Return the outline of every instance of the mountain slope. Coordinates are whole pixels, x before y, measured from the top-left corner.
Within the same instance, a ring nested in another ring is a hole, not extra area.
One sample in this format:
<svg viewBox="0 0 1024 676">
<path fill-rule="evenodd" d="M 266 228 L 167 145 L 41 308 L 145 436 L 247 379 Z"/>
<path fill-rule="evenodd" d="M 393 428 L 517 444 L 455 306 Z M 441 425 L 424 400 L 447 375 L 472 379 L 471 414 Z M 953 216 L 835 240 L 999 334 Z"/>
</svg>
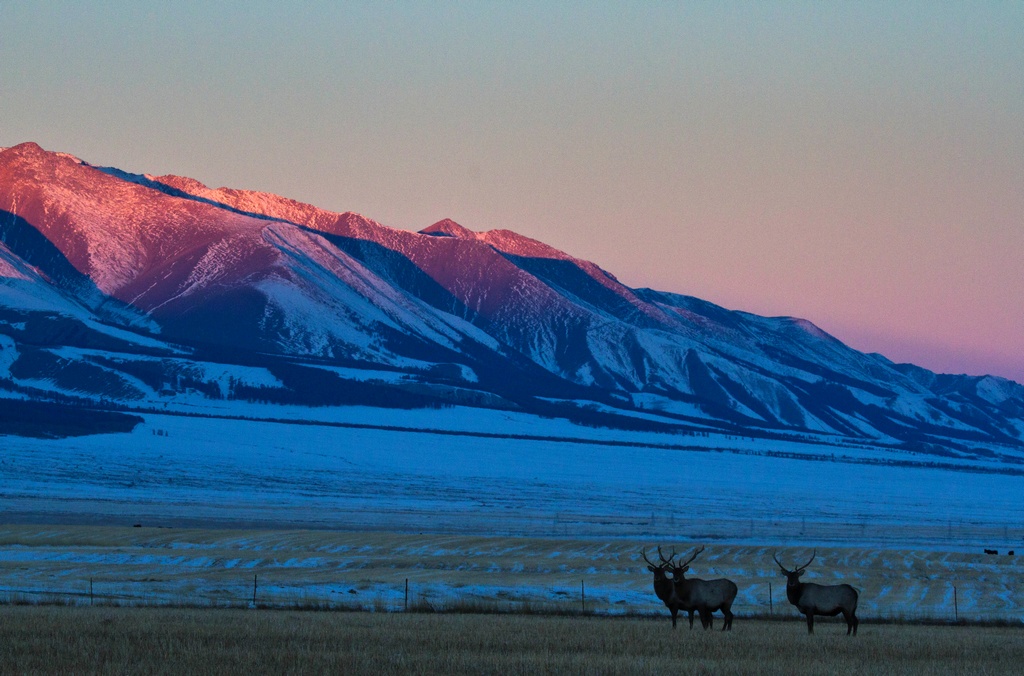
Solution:
<svg viewBox="0 0 1024 676">
<path fill-rule="evenodd" d="M 627 287 L 599 267 L 507 230 L 478 233 L 445 219 L 417 233 L 394 229 L 352 212 L 339 214 L 266 193 L 207 187 L 187 177 L 135 175 L 24 144 L 0 152 L 0 340 L 6 341 L 0 383 L 13 396 L 38 397 L 50 394 L 141 402 L 198 392 L 211 396 L 343 403 L 361 400 L 408 405 L 453 402 L 585 415 L 591 422 L 734 430 L 751 433 L 820 434 L 914 444 L 914 448 L 960 449 L 979 444 L 1020 445 L 1024 426 L 1024 387 L 1001 378 L 940 375 L 855 351 L 803 319 L 762 317 L 727 310 L 693 297 Z M 56 375 L 74 366 L 78 375 Z"/>
</svg>

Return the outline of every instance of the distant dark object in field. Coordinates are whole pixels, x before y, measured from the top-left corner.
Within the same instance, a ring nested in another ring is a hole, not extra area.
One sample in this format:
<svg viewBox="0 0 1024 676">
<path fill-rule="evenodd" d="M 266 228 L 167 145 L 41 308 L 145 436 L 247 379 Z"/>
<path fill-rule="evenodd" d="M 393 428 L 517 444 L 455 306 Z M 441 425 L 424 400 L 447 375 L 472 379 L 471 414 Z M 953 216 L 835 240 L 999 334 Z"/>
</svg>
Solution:
<svg viewBox="0 0 1024 676">
<path fill-rule="evenodd" d="M 1015 553 L 1014 550 L 1009 550 L 1007 554 L 1010 556 L 1014 556 Z"/>
<path fill-rule="evenodd" d="M 673 576 L 672 578 L 681 609 L 689 612 L 691 630 L 693 613 L 695 609 L 700 615 L 702 627 L 707 630 L 713 627 L 713 612 L 721 610 L 724 616 L 723 631 L 731 629 L 733 614 L 730 610 L 738 592 L 736 584 L 727 579 L 706 580 L 700 579 L 685 579 L 685 573 L 689 568 L 689 564 L 705 549 L 701 545 L 686 562 L 672 566 Z"/>
<path fill-rule="evenodd" d="M 807 619 L 808 633 L 813 633 L 813 615 L 835 616 L 842 613 L 848 625 L 847 635 L 856 635 L 859 621 L 855 614 L 859 596 L 857 590 L 850 585 L 846 584 L 825 586 L 814 583 L 801 583 L 799 578 L 814 559 L 816 555 L 816 549 L 806 564 L 792 570 L 787 570 L 773 553 L 773 558 L 787 578 L 787 598 Z"/>
<path fill-rule="evenodd" d="M 992 549 L 984 549 L 984 553 L 988 555 L 996 555 L 998 554 L 998 550 Z"/>
<path fill-rule="evenodd" d="M 134 526 L 132 527 L 136 528 L 140 528 L 142 525 L 139 523 L 137 523 L 132 525 Z"/>
<path fill-rule="evenodd" d="M 648 565 L 648 570 L 654 574 L 653 585 L 655 593 L 659 599 L 663 601 L 671 614 L 673 630 L 676 628 L 677 616 L 680 607 L 680 603 L 674 583 L 667 573 L 671 566 L 671 560 L 675 555 L 674 550 L 669 559 L 665 559 L 659 546 L 658 551 L 661 564 L 655 564 L 646 557 L 646 549 L 642 550 L 641 556 Z M 690 624 L 692 630 L 693 612 L 691 609 L 690 614 Z"/>
</svg>

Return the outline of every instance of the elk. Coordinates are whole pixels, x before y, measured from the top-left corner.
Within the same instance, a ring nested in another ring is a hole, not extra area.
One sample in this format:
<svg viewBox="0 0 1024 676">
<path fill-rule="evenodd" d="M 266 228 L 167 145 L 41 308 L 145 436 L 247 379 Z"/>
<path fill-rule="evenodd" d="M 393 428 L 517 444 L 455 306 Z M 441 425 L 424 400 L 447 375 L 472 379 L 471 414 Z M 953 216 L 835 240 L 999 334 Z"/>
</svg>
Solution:
<svg viewBox="0 0 1024 676">
<path fill-rule="evenodd" d="M 642 551 L 641 556 L 648 565 L 648 570 L 654 574 L 653 584 L 655 593 L 664 603 L 671 613 L 673 630 L 676 628 L 677 615 L 681 607 L 674 580 L 668 577 L 667 572 L 671 567 L 671 560 L 675 555 L 674 551 L 668 560 L 664 556 L 659 545 L 658 552 L 661 563 L 656 565 L 646 557 L 646 547 Z M 692 629 L 693 617 L 693 610 L 690 610 L 690 625 Z"/>
<path fill-rule="evenodd" d="M 700 546 L 685 562 L 672 566 L 674 583 L 680 609 L 689 611 L 691 630 L 693 623 L 693 614 L 695 610 L 700 614 L 702 628 L 707 629 L 713 628 L 713 618 L 712 613 L 721 610 L 724 616 L 723 631 L 731 629 L 733 617 L 731 607 L 738 593 L 737 585 L 728 579 L 705 580 L 696 578 L 686 579 L 684 574 L 689 568 L 689 564 L 695 560 L 698 555 L 704 551 L 704 546 Z"/>
<path fill-rule="evenodd" d="M 785 569 L 774 552 L 772 557 L 787 578 L 787 598 L 807 619 L 808 634 L 813 633 L 814 615 L 835 616 L 842 613 L 848 627 L 847 635 L 856 635 L 859 621 L 855 614 L 858 601 L 858 591 L 850 585 L 846 584 L 828 586 L 801 582 L 799 578 L 814 559 L 816 555 L 816 549 L 806 564 L 792 570 Z"/>
</svg>

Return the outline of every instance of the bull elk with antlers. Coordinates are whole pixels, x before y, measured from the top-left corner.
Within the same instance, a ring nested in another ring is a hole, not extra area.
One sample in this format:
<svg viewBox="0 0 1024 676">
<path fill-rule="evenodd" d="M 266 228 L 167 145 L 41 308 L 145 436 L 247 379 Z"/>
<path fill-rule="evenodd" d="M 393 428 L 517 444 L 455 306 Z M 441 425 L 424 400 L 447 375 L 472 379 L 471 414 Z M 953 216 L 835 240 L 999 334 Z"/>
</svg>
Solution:
<svg viewBox="0 0 1024 676">
<path fill-rule="evenodd" d="M 802 566 L 791 570 L 785 568 L 773 552 L 773 558 L 787 578 L 787 598 L 807 619 L 808 633 L 813 633 L 814 615 L 835 616 L 842 613 L 848 627 L 847 635 L 856 635 L 859 621 L 855 614 L 858 601 L 858 591 L 849 584 L 833 585 L 829 586 L 802 582 L 798 579 L 816 556 L 816 549 L 808 562 Z"/>
<path fill-rule="evenodd" d="M 706 630 L 713 627 L 712 613 L 721 610 L 726 620 L 722 630 L 731 630 L 733 616 L 731 606 L 738 592 L 737 586 L 731 580 L 721 579 L 708 581 L 700 579 L 685 579 L 685 573 L 689 568 L 689 564 L 704 550 L 704 546 L 695 551 L 687 561 L 681 563 L 672 561 L 677 554 L 673 551 L 667 559 L 659 547 L 658 552 L 661 563 L 656 564 L 647 559 L 645 549 L 641 554 L 648 565 L 648 569 L 655 574 L 654 583 L 655 592 L 670 610 L 675 629 L 677 613 L 681 610 L 689 613 L 689 625 L 692 630 L 694 613 L 699 613 L 702 625 Z M 666 575 L 669 570 L 672 574 L 671 579 Z"/>
<path fill-rule="evenodd" d="M 673 630 L 676 628 L 677 614 L 681 608 L 679 599 L 673 579 L 669 577 L 668 573 L 671 569 L 671 559 L 675 556 L 674 551 L 667 560 L 664 556 L 659 545 L 658 552 L 661 563 L 656 564 L 647 558 L 645 548 L 641 553 L 642 557 L 648 565 L 648 570 L 654 574 L 653 584 L 655 593 L 659 599 L 663 601 L 671 614 Z M 690 609 L 690 625 L 692 630 L 693 618 L 693 610 Z"/>
<path fill-rule="evenodd" d="M 684 562 L 673 566 L 673 579 L 681 609 L 690 611 L 690 625 L 692 630 L 693 610 L 699 613 L 703 628 L 708 629 L 713 627 L 713 613 L 721 609 L 724 617 L 723 631 L 731 629 L 733 617 L 731 607 L 738 593 L 737 585 L 728 579 L 705 580 L 695 578 L 685 579 L 685 572 L 689 569 L 689 565 L 705 550 L 703 545 Z"/>
</svg>

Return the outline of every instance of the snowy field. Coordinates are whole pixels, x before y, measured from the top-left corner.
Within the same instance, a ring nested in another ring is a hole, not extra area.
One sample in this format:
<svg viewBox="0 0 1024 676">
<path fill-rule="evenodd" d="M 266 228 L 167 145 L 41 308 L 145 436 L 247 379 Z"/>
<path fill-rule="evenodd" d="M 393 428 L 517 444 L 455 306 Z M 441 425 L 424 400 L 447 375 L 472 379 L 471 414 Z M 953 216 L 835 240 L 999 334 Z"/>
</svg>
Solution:
<svg viewBox="0 0 1024 676">
<path fill-rule="evenodd" d="M 0 570 L 0 594 L 82 594 L 89 578 L 111 582 L 102 593 L 161 602 L 197 598 L 236 602 L 251 591 L 252 575 L 265 576 L 264 598 L 392 608 L 404 593 L 399 582 L 409 577 L 415 596 L 443 604 L 463 598 L 502 599 L 510 603 L 577 603 L 583 583 L 593 604 L 607 612 L 658 612 L 637 553 L 643 544 L 709 545 L 694 573 L 703 576 L 729 575 L 740 584 L 743 613 L 768 609 L 768 581 L 774 582 L 776 606 L 785 601 L 770 554 L 778 547 L 789 560 L 820 550 L 807 580 L 842 579 L 862 588 L 864 617 L 952 616 L 955 584 L 959 611 L 978 618 L 1024 619 L 1020 559 L 1003 555 L 1008 548 L 1024 553 L 1024 476 L 992 472 L 979 462 L 960 470 L 869 463 L 914 460 L 890 449 L 727 438 L 618 433 L 496 412 L 491 431 L 545 438 L 490 438 L 485 422 L 467 423 L 454 411 L 362 413 L 352 408 L 340 422 L 465 431 L 459 434 L 152 415 L 132 433 L 51 440 L 0 437 L 0 511 Z M 80 524 L 82 529 L 50 528 L 38 524 Z M 999 549 L 1001 556 L 985 556 L 982 548 Z M 226 529 L 262 529 L 244 535 Z"/>
<path fill-rule="evenodd" d="M 679 447 L 620 446 L 586 442 L 586 434 L 600 440 L 613 432 L 573 426 L 561 421 L 535 419 L 529 433 L 517 419 L 493 429 L 548 438 L 507 438 L 145 414 L 146 422 L 131 433 L 48 440 L 4 436 L 0 468 L 0 506 L 7 522 L 75 523 L 349 529 L 515 536 L 654 537 L 761 544 L 861 545 L 965 550 L 1024 548 L 1024 476 L 923 467 L 864 464 L 859 459 L 893 460 L 894 451 L 746 439 L 617 433 L 617 440 Z M 406 413 L 377 412 L 376 423 L 412 427 Z M 446 410 L 423 420 L 444 427 Z"/>
</svg>

